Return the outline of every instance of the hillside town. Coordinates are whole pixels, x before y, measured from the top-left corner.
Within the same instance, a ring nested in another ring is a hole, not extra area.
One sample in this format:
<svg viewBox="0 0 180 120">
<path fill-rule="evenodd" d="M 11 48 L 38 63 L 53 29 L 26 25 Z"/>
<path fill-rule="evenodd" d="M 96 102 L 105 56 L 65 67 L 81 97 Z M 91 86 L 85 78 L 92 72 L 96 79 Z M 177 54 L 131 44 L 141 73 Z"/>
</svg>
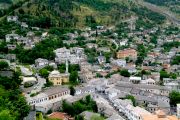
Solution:
<svg viewBox="0 0 180 120">
<path fill-rule="evenodd" d="M 180 120 L 180 106 L 179 99 L 174 100 L 174 94 L 180 94 L 180 26 L 175 27 L 168 22 L 163 26 L 155 26 L 150 29 L 136 26 L 136 22 L 138 18 L 134 16 L 124 21 L 118 26 L 96 26 L 96 28 L 87 27 L 81 30 L 76 30 L 63 34 L 63 39 L 61 43 L 55 47 L 49 47 L 45 48 L 44 54 L 38 55 L 41 50 L 40 44 L 46 44 L 51 40 L 59 40 L 57 36 L 47 30 L 37 27 L 30 27 L 26 22 L 21 22 L 18 16 L 7 16 L 7 22 L 20 26 L 20 29 L 27 32 L 22 34 L 12 29 L 8 34 L 4 36 L 4 40 L 0 40 L 4 45 L 8 52 L 0 55 L 0 76 L 5 77 L 12 78 L 14 71 L 19 73 L 19 77 L 21 80 L 21 90 L 26 99 L 27 103 L 30 107 L 29 115 L 23 120 L 35 120 L 37 116 L 45 116 L 50 119 L 55 118 L 65 120 L 79 120 L 82 115 L 84 120 L 91 120 L 93 116 L 95 120 L 100 120 L 95 118 L 98 117 L 107 120 Z M 32 60 L 25 59 L 25 55 L 29 55 L 25 52 L 33 50 Z M 26 50 L 23 54 L 18 49 Z M 35 50 L 36 46 L 40 46 Z"/>
</svg>

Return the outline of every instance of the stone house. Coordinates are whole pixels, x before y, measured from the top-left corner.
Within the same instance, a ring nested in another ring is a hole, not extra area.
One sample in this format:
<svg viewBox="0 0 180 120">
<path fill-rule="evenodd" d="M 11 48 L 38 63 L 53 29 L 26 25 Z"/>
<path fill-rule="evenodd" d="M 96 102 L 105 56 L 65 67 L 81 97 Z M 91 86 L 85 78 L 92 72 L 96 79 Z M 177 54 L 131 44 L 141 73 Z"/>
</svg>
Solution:
<svg viewBox="0 0 180 120">
<path fill-rule="evenodd" d="M 116 57 L 119 59 L 124 59 L 128 57 L 133 59 L 137 59 L 137 51 L 133 49 L 129 48 L 127 49 L 121 50 L 116 53 Z"/>
</svg>

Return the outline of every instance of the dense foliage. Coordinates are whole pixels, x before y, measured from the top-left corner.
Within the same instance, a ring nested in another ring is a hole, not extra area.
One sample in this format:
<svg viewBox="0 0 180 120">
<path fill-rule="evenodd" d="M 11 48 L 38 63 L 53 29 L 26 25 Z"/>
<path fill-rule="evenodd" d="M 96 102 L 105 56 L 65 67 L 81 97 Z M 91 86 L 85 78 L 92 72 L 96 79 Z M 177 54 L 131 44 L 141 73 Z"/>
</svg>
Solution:
<svg viewBox="0 0 180 120">
<path fill-rule="evenodd" d="M 169 96 L 170 96 L 170 103 L 171 105 L 175 105 L 176 107 L 176 104 L 180 103 L 180 92 L 172 91 L 174 92 L 171 92 Z"/>
<path fill-rule="evenodd" d="M 12 0 L 0 0 L 0 3 L 6 3 L 11 4 L 12 2 Z"/>
<path fill-rule="evenodd" d="M 65 112 L 72 116 L 75 116 L 79 114 L 84 111 L 88 110 L 89 111 L 97 112 L 97 106 L 95 101 L 93 101 L 90 95 L 89 95 L 84 98 L 86 99 L 82 99 L 74 103 L 73 104 L 73 105 L 70 104 L 65 101 L 63 101 L 62 108 L 63 112 Z"/>
<path fill-rule="evenodd" d="M 53 60 L 55 57 L 55 53 L 52 51 L 57 48 L 61 48 L 63 45 L 62 40 L 49 38 L 45 40 L 44 40 L 36 45 L 32 50 L 26 50 L 24 49 L 20 46 L 16 48 L 16 49 L 12 52 L 17 54 L 17 58 L 19 59 L 19 62 L 32 64 L 33 62 L 34 64 L 35 59 L 40 58 L 44 58 L 49 60 Z"/>
<path fill-rule="evenodd" d="M 0 70 L 2 70 L 9 67 L 9 64 L 5 61 L 0 61 Z"/>
<path fill-rule="evenodd" d="M 144 19 L 149 20 L 154 23 L 160 24 L 163 23 L 166 18 L 162 15 L 158 13 L 151 11 L 146 8 L 133 8 L 132 10 L 141 18 L 139 19 Z"/>
<path fill-rule="evenodd" d="M 128 99 L 132 101 L 134 107 L 135 105 L 136 107 L 136 101 L 135 97 L 131 95 L 128 95 L 124 98 L 127 99 Z"/>
<path fill-rule="evenodd" d="M 172 65 L 179 65 L 180 63 L 180 56 L 175 56 L 171 62 Z"/>
<path fill-rule="evenodd" d="M 21 92 L 20 93 L 19 87 L 21 80 L 19 79 L 19 75 L 16 73 L 13 74 L 15 75 L 11 78 L 1 77 L 0 75 L 0 96 L 0 119 L 3 120 L 20 120 L 28 114 L 30 108 L 29 107 L 27 104 L 25 99 Z"/>
<path fill-rule="evenodd" d="M 177 48 L 180 46 L 180 42 L 176 41 L 172 41 L 174 42 L 167 42 L 162 45 L 162 46 L 164 49 L 164 50 L 168 52 L 169 51 L 174 47 Z"/>
<path fill-rule="evenodd" d="M 136 61 L 136 65 L 141 65 L 142 64 L 144 59 L 147 55 L 147 51 L 148 51 L 145 46 L 141 44 L 142 45 L 138 45 L 137 49 L 138 53 L 138 57 Z"/>
<path fill-rule="evenodd" d="M 130 77 L 131 74 L 127 71 L 129 70 L 124 69 L 120 71 L 120 75 L 124 76 L 125 77 Z"/>
<path fill-rule="evenodd" d="M 163 70 L 161 70 L 160 73 L 160 79 L 163 80 L 163 78 L 169 78 L 176 79 L 177 77 L 178 76 L 174 73 L 168 73 L 167 71 Z"/>
<path fill-rule="evenodd" d="M 78 27 L 86 25 L 89 26 L 94 27 L 98 25 L 104 24 L 109 25 L 116 23 L 120 20 L 130 17 L 133 12 L 137 14 L 137 16 L 149 19 L 157 23 L 161 23 L 164 19 L 164 17 L 154 12 L 153 12 L 141 7 L 137 9 L 136 10 L 137 6 L 136 3 L 132 1 L 114 0 L 113 2 L 109 0 L 106 0 L 106 2 L 102 0 L 38 0 L 34 1 L 24 0 L 11 5 L 10 9 L 2 10 L 0 12 L 0 17 L 7 15 L 18 15 L 21 20 L 28 23 L 29 26 L 35 26 L 43 28 L 57 27 L 66 28 Z M 88 14 L 87 10 L 91 11 Z M 28 4 L 23 4 L 26 2 Z M 13 10 L 18 9 L 15 11 Z"/>
</svg>

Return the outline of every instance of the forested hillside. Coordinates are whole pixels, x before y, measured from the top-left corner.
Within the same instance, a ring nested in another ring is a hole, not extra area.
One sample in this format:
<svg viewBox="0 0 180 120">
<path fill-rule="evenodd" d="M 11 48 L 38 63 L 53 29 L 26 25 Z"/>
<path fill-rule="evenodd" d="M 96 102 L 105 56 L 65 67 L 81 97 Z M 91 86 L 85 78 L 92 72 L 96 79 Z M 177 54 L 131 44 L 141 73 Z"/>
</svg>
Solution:
<svg viewBox="0 0 180 120">
<path fill-rule="evenodd" d="M 0 3 L 6 3 L 11 4 L 13 2 L 10 0 L 0 0 Z"/>
<path fill-rule="evenodd" d="M 42 28 L 59 27 L 64 27 L 62 28 L 71 27 L 75 27 L 80 28 L 87 25 L 92 27 L 98 25 L 113 25 L 116 23 L 118 23 L 123 20 L 130 17 L 131 15 L 135 15 L 139 16 L 139 12 L 135 9 L 141 6 L 136 5 L 135 1 L 113 0 L 25 0 L 12 5 L 9 9 L 0 11 L 0 17 L 4 18 L 2 17 L 9 15 L 18 15 L 22 21 L 26 22 L 31 26 L 37 26 Z M 151 17 L 151 12 L 152 11 L 148 11 L 150 14 L 148 15 L 144 14 L 145 19 L 146 18 Z M 146 9 L 142 8 L 141 9 L 141 10 L 146 12 Z M 161 15 L 157 14 L 156 17 L 160 16 L 161 18 Z M 152 19 L 148 19 L 151 21 L 156 20 Z"/>
</svg>

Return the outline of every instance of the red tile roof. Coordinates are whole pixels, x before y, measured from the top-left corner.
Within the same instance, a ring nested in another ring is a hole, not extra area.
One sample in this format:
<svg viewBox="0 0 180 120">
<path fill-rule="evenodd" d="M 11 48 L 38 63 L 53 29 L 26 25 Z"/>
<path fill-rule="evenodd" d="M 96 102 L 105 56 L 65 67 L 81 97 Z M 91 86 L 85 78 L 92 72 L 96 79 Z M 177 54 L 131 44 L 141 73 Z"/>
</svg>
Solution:
<svg viewBox="0 0 180 120">
<path fill-rule="evenodd" d="M 49 115 L 47 116 L 50 118 L 52 118 L 64 120 L 75 120 L 66 114 L 68 113 L 56 112 L 54 112 Z"/>
</svg>

